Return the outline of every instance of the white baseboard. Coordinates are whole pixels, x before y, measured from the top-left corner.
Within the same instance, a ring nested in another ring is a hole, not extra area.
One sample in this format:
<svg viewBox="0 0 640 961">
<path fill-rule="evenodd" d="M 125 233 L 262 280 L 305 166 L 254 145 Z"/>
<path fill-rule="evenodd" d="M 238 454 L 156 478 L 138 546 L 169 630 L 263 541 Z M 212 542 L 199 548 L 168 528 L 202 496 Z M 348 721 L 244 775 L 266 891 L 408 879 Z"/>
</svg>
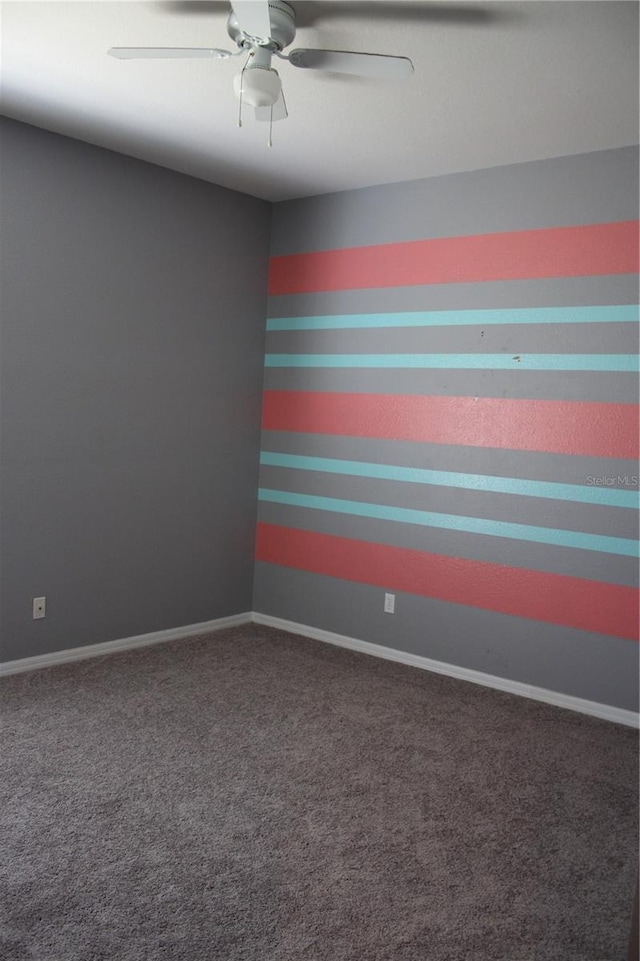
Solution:
<svg viewBox="0 0 640 961">
<path fill-rule="evenodd" d="M 550 704 L 556 706 L 635 728 L 639 727 L 640 715 L 635 712 L 488 674 L 387 647 L 260 613 L 254 611 L 252 618 L 254 623 L 269 626 L 352 650 L 401 663 Z"/>
<path fill-rule="evenodd" d="M 245 612 L 239 614 L 181 627 L 70 649 L 0 663 L 0 677 L 99 656 L 148 646 L 250 623 L 262 624 L 341 647 L 496 689 L 635 728 L 639 727 L 640 717 L 638 713 L 631 711 L 465 668 L 369 642 L 256 612 Z"/>
<path fill-rule="evenodd" d="M 244 624 L 251 623 L 252 619 L 251 611 L 181 627 L 80 647 L 0 663 L 0 676 L 9 675 L 103 655 L 148 646 Z"/>
</svg>

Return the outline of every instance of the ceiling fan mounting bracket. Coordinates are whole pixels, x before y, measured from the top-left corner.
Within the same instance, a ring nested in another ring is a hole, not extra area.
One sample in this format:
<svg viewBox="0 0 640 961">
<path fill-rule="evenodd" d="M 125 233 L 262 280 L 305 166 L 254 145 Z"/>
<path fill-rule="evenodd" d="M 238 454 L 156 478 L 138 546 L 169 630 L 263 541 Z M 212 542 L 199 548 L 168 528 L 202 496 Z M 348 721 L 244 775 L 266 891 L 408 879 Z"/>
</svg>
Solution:
<svg viewBox="0 0 640 961">
<path fill-rule="evenodd" d="M 248 47 L 264 47 L 274 52 L 282 49 L 292 43 L 296 33 L 294 8 L 284 0 L 269 0 L 270 37 L 253 37 L 246 34 L 240 27 L 237 19 L 232 9 L 227 21 L 227 31 L 232 40 L 242 49 Z"/>
</svg>

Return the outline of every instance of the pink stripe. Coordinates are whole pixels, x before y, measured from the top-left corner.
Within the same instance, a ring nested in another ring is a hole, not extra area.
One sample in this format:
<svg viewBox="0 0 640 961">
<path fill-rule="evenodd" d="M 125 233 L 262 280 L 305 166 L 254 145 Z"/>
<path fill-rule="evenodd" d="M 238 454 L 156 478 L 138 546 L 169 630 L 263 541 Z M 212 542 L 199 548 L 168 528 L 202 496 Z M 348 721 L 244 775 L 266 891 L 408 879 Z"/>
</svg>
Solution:
<svg viewBox="0 0 640 961">
<path fill-rule="evenodd" d="M 318 574 L 423 596 L 598 633 L 633 640 L 638 639 L 638 591 L 633 588 L 461 558 L 433 554 L 410 549 L 365 542 L 319 533 L 260 523 L 257 528 L 256 555 L 257 560 Z"/>
<path fill-rule="evenodd" d="M 619 222 L 444 238 L 322 251 L 275 257 L 270 260 L 269 293 L 273 295 L 353 289 L 537 278 L 633 273 L 638 272 L 638 221 Z"/>
<path fill-rule="evenodd" d="M 266 391 L 263 400 L 263 429 L 366 437 L 603 457 L 633 459 L 638 456 L 638 405 L 568 401 L 409 395 L 276 391 Z"/>
</svg>

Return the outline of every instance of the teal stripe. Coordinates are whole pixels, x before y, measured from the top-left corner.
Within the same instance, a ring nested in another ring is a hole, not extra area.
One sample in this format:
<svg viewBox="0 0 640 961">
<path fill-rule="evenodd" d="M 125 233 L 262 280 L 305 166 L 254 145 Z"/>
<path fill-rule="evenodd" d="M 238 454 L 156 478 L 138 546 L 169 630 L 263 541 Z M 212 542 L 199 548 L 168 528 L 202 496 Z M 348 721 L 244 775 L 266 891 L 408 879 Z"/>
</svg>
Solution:
<svg viewBox="0 0 640 961">
<path fill-rule="evenodd" d="M 417 311 L 386 313 L 372 313 L 270 318 L 267 322 L 267 331 L 356 328 L 446 326 L 469 325 L 597 323 L 639 322 L 639 305 L 610 305 L 606 306 L 584 306 L 459 310 Z"/>
<path fill-rule="evenodd" d="M 406 482 L 436 485 L 498 493 L 502 493 L 637 509 L 640 501 L 640 492 L 636 490 L 625 490 L 494 476 L 414 468 L 391 465 L 263 451 L 260 455 L 260 463 L 266 466 L 280 467 Z"/>
<path fill-rule="evenodd" d="M 547 528 L 487 519 L 431 512 L 310 495 L 284 491 L 259 488 L 259 500 L 287 505 L 424 526 L 433 527 L 548 544 L 634 557 L 638 557 L 638 542 L 629 539 Z"/>
<path fill-rule="evenodd" d="M 264 365 L 268 368 L 373 368 L 438 369 L 477 369 L 635 372 L 639 370 L 639 356 L 631 354 L 439 354 L 266 354 Z"/>
</svg>

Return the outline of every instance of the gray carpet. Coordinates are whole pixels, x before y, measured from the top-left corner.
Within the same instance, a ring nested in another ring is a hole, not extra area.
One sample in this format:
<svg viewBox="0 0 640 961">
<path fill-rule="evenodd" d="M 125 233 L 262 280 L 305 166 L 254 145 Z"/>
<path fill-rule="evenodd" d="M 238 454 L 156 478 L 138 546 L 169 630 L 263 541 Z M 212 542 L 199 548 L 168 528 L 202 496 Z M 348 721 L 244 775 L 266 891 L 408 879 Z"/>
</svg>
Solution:
<svg viewBox="0 0 640 961">
<path fill-rule="evenodd" d="M 269 629 L 253 626 L 6 678 L 0 684 L 3 726 L 0 777 L 2 827 L 0 956 L 7 961 L 438 961 L 619 961 L 625 958 L 637 853 L 637 733 L 630 729 Z"/>
</svg>

